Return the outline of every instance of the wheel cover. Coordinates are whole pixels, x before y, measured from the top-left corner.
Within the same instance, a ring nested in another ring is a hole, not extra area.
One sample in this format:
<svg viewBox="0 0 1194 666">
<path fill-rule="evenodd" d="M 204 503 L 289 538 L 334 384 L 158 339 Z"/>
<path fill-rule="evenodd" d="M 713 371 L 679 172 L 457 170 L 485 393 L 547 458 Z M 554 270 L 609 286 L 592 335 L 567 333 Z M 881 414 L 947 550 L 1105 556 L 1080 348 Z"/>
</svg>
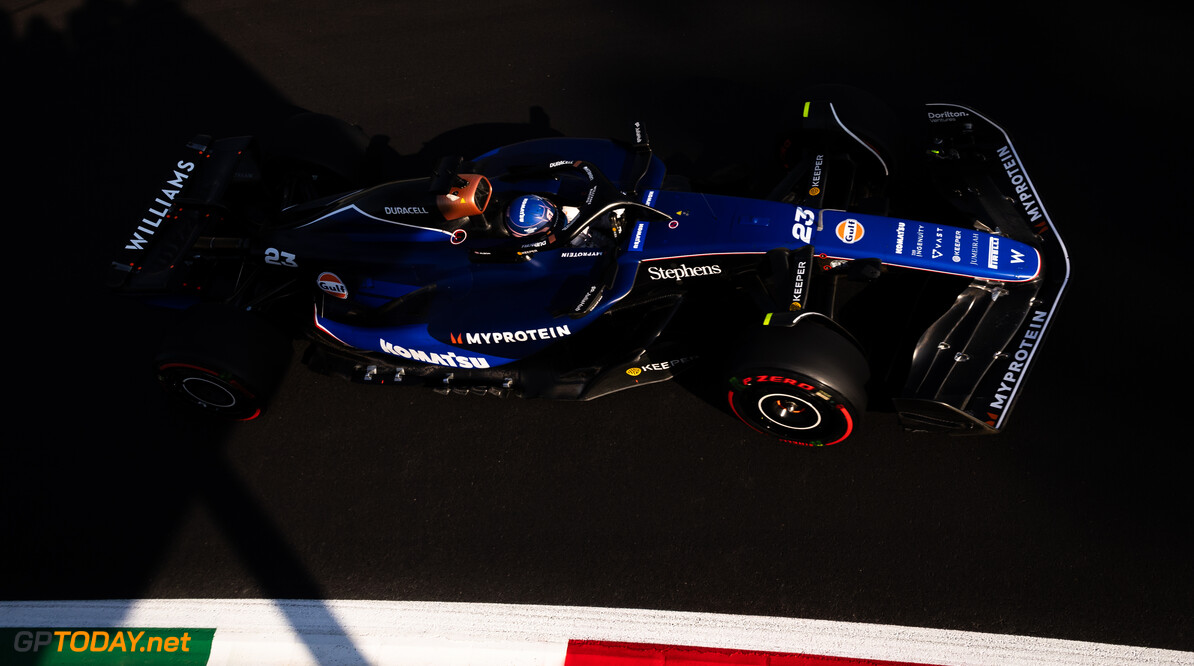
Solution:
<svg viewBox="0 0 1194 666">
<path fill-rule="evenodd" d="M 771 393 L 760 398 L 758 402 L 758 409 L 763 416 L 779 427 L 799 431 L 805 431 L 815 428 L 821 424 L 823 418 L 814 405 L 800 397 L 783 393 Z"/>
<path fill-rule="evenodd" d="M 217 409 L 228 409 L 234 407 L 238 401 L 237 397 L 226 384 L 216 381 L 208 377 L 196 375 L 182 378 L 179 382 L 179 389 L 197 403 Z"/>
<path fill-rule="evenodd" d="M 186 403 L 208 411 L 241 420 L 250 420 L 261 414 L 255 395 L 233 377 L 204 366 L 187 363 L 166 363 L 158 367 L 158 380 L 165 388 Z"/>
</svg>

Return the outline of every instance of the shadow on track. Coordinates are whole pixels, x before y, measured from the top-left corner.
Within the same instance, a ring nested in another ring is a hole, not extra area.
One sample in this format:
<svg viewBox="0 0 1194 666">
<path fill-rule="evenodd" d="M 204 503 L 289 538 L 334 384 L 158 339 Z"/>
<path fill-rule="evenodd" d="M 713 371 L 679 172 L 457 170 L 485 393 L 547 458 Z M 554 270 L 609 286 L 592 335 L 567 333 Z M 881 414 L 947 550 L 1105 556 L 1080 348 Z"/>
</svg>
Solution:
<svg viewBox="0 0 1194 666">
<path fill-rule="evenodd" d="M 19 338 L 8 342 L 30 353 L 17 354 L 8 371 L 22 380 L 19 400 L 6 410 L 9 423 L 33 424 L 25 436 L 12 436 L 3 474 L 3 528 L 12 558 L 0 589 L 2 599 L 133 599 L 147 594 L 176 547 L 177 530 L 195 510 L 207 513 L 266 598 L 323 599 L 324 590 L 222 451 L 227 428 L 197 421 L 166 405 L 152 382 L 149 362 L 164 321 L 102 289 L 106 249 L 115 248 L 127 220 L 136 220 L 170 152 L 197 129 L 240 132 L 292 113 L 293 107 L 175 3 L 93 0 L 56 19 L 38 14 L 39 5 L 0 16 L 0 54 L 3 60 L 5 151 L 17 183 L 8 219 L 20 221 L 4 251 L 6 266 L 36 283 L 23 310 Z M 318 660 L 331 659 L 316 642 L 307 646 Z M 329 612 L 324 623 L 339 627 Z"/>
</svg>

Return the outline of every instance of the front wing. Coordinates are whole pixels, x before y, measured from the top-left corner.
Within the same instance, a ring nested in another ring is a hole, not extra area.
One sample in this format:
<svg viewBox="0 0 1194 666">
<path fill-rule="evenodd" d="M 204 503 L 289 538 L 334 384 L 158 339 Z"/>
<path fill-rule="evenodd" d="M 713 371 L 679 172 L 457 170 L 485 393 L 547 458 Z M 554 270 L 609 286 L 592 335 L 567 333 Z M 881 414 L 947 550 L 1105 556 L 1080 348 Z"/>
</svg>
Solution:
<svg viewBox="0 0 1194 666">
<path fill-rule="evenodd" d="M 926 107 L 926 119 L 936 147 L 933 175 L 937 185 L 959 208 L 1000 234 L 1036 247 L 1042 259 L 1042 273 L 1032 282 L 1016 283 L 974 280 L 960 293 L 951 308 L 925 331 L 914 349 L 909 376 L 895 403 L 903 424 L 910 429 L 970 433 L 999 432 L 1019 396 L 1029 370 L 1037 361 L 1041 342 L 1052 323 L 1069 278 L 1070 266 L 1066 249 L 1005 130 L 969 108 L 950 104 L 931 104 Z"/>
</svg>

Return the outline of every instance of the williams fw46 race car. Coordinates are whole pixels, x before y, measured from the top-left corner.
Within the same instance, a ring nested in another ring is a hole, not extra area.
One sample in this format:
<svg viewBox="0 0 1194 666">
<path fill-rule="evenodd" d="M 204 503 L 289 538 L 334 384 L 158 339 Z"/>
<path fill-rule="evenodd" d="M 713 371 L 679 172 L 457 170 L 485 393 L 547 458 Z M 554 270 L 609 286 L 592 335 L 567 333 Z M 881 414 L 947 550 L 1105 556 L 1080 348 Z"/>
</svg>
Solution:
<svg viewBox="0 0 1194 666">
<path fill-rule="evenodd" d="M 288 366 L 295 338 L 308 340 L 302 360 L 313 370 L 367 384 L 432 387 L 443 392 L 584 400 L 682 375 L 712 379 L 724 408 L 758 432 L 800 445 L 827 447 L 851 437 L 865 408 L 895 408 L 907 429 L 989 434 L 1003 427 L 1034 361 L 1068 278 L 1068 258 L 1005 130 L 972 109 L 944 103 L 925 106 L 917 126 L 892 139 L 870 111 L 830 99 L 809 99 L 771 164 L 739 192 L 691 192 L 698 179 L 669 176 L 639 126 L 628 141 L 543 137 L 468 158 L 445 158 L 428 178 L 364 183 L 359 175 L 370 158 L 369 140 L 355 128 L 321 115 L 298 116 L 279 137 L 194 138 L 168 170 L 141 219 L 131 226 L 109 277 L 116 290 L 187 310 L 156 356 L 157 378 L 171 393 L 208 412 L 246 421 L 258 415 Z"/>
</svg>

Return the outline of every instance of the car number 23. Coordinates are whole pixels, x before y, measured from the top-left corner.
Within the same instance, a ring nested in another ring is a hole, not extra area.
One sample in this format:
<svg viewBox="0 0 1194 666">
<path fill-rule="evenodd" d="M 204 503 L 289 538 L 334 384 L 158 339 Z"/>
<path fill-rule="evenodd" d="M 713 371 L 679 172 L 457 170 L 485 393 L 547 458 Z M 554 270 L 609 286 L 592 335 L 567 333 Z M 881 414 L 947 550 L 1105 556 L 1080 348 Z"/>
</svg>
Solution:
<svg viewBox="0 0 1194 666">
<path fill-rule="evenodd" d="M 792 234 L 796 240 L 806 243 L 812 243 L 812 225 L 816 218 L 815 212 L 798 206 L 795 210 L 795 222 L 792 228 Z"/>
<path fill-rule="evenodd" d="M 290 267 L 298 267 L 295 260 L 296 255 L 292 253 L 279 250 L 271 247 L 265 250 L 264 255 L 264 259 L 265 263 L 272 265 Z"/>
</svg>

